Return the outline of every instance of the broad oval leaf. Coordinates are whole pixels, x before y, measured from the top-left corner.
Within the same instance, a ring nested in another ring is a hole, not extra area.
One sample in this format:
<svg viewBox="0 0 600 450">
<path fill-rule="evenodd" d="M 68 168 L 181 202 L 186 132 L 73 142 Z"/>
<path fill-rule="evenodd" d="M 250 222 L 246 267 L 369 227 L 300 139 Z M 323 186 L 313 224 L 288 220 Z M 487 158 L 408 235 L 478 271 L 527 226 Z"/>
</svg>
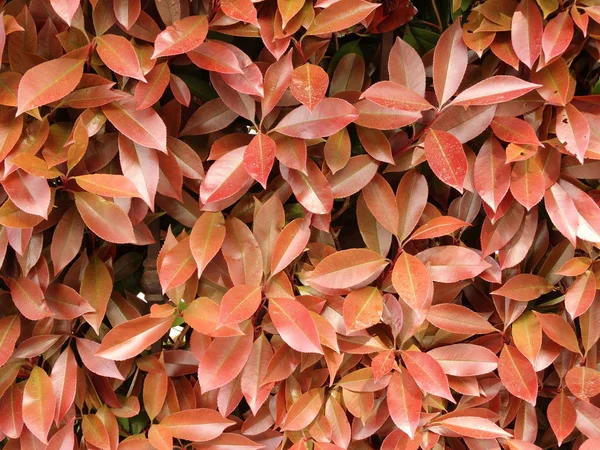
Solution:
<svg viewBox="0 0 600 450">
<path fill-rule="evenodd" d="M 340 0 L 326 8 L 316 16 L 305 34 L 310 35 L 320 35 L 340 31 L 352 26 L 366 18 L 373 10 L 379 6 L 378 4 L 373 4 L 363 0 Z"/>
<path fill-rule="evenodd" d="M 461 305 L 446 303 L 431 306 L 427 314 L 427 320 L 435 326 L 446 331 L 458 334 L 485 334 L 497 331 L 488 321 L 473 311 Z"/>
<path fill-rule="evenodd" d="M 508 391 L 518 398 L 522 399 L 535 406 L 537 398 L 538 386 L 538 380 L 534 369 L 530 361 L 522 355 L 520 351 L 515 347 L 505 345 L 500 355 L 498 366 L 498 373 L 502 382 Z"/>
<path fill-rule="evenodd" d="M 428 163 L 435 174 L 445 183 L 455 188 L 462 193 L 465 179 L 467 172 L 467 159 L 461 143 L 455 136 L 448 132 L 444 131 L 431 129 L 427 134 L 424 144 L 425 153 Z"/>
<path fill-rule="evenodd" d="M 388 264 L 388 261 L 375 252 L 365 249 L 350 249 L 336 252 L 326 257 L 316 266 L 309 279 L 314 284 L 331 289 L 347 289 L 357 286 L 367 284 L 378 276 Z"/>
<path fill-rule="evenodd" d="M 282 119 L 272 131 L 288 136 L 306 139 L 310 139 L 331 136 L 358 118 L 358 112 L 354 106 L 344 100 L 335 98 L 325 98 L 318 103 L 312 111 L 303 105 L 293 110 Z"/>
<path fill-rule="evenodd" d="M 329 83 L 329 78 L 326 72 L 320 67 L 311 63 L 307 63 L 294 69 L 291 76 L 289 89 L 293 96 L 305 106 L 312 112 L 315 107 L 325 96 Z"/>
<path fill-rule="evenodd" d="M 500 295 L 509 298 L 513 300 L 526 302 L 536 299 L 552 290 L 552 285 L 544 278 L 538 275 L 526 274 L 520 274 L 511 278 L 500 288 L 490 293 L 496 295 Z"/>
<path fill-rule="evenodd" d="M 146 82 L 138 57 L 134 48 L 131 43 L 121 36 L 110 34 L 106 34 L 96 38 L 97 44 L 96 49 L 103 62 L 112 70 L 120 75 L 134 78 L 143 82 Z"/>
<path fill-rule="evenodd" d="M 402 353 L 402 358 L 409 372 L 412 376 L 417 384 L 424 392 L 445 398 L 454 403 L 455 401 L 450 392 L 447 376 L 439 363 L 429 354 L 416 351 L 408 351 Z"/>
<path fill-rule="evenodd" d="M 34 366 L 24 388 L 22 409 L 23 421 L 32 434 L 44 443 L 48 442 L 47 437 L 52 424 L 55 412 L 56 400 L 50 378 L 44 370 L 38 366 Z"/>
<path fill-rule="evenodd" d="M 540 85 L 528 82 L 516 77 L 507 75 L 497 75 L 488 78 L 463 91 L 453 100 L 452 104 L 465 106 L 489 105 L 506 102 L 519 97 L 541 86 Z"/>
<path fill-rule="evenodd" d="M 75 202 L 78 210 L 85 224 L 96 234 L 100 237 L 110 242 L 121 243 L 133 243 L 136 241 L 133 230 L 132 224 L 126 213 L 118 206 L 114 203 L 106 200 L 98 195 L 86 192 L 75 193 Z"/>
<path fill-rule="evenodd" d="M 461 281 L 468 278 L 475 277 L 491 266 L 476 252 L 467 248 L 455 246 L 439 246 L 422 251 L 416 255 L 425 265 L 429 265 L 429 271 L 434 282 L 451 283 Z"/>
<path fill-rule="evenodd" d="M 194 49 L 203 43 L 208 31 L 208 25 L 207 16 L 191 16 L 178 20 L 171 24 L 156 37 L 152 59 L 155 59 L 162 56 L 170 56 L 185 53 Z"/>
<path fill-rule="evenodd" d="M 422 395 L 418 386 L 410 374 L 405 369 L 400 372 L 394 371 L 387 389 L 387 404 L 391 418 L 396 426 L 411 438 L 414 437 L 419 422 L 422 403 Z"/>
<path fill-rule="evenodd" d="M 164 318 L 154 318 L 148 315 L 137 318 L 123 323 L 109 331 L 104 338 L 96 354 L 99 357 L 119 361 L 127 359 L 136 356 L 170 330 L 173 320 L 171 316 Z"/>
<path fill-rule="evenodd" d="M 344 321 L 347 333 L 352 333 L 372 326 L 378 323 L 381 318 L 383 310 L 383 298 L 381 293 L 377 288 L 371 287 L 366 287 L 349 293 L 346 297 L 343 304 L 343 313 Z"/>
<path fill-rule="evenodd" d="M 83 74 L 84 61 L 78 59 L 62 58 L 48 61 L 33 67 L 26 72 L 19 83 L 18 94 L 18 104 L 17 115 L 38 107 L 61 99 L 73 91 L 77 86 Z"/>
<path fill-rule="evenodd" d="M 148 108 L 141 110 L 137 110 L 137 105 L 134 96 L 127 96 L 122 99 L 114 101 L 106 105 L 102 105 L 102 111 L 113 125 L 122 133 L 133 141 L 140 145 L 151 148 L 155 148 L 167 153 L 167 132 L 165 124 L 158 114 L 152 108 Z"/>
<path fill-rule="evenodd" d="M 292 348 L 300 352 L 307 353 L 323 353 L 320 342 L 317 328 L 315 323 L 305 306 L 296 300 L 285 298 L 270 298 L 268 307 L 269 315 L 275 327 L 284 341 Z"/>
<path fill-rule="evenodd" d="M 444 371 L 447 375 L 462 377 L 476 376 L 492 372 L 498 368 L 498 357 L 491 351 L 483 346 L 471 344 L 453 344 L 433 349 L 428 352 L 442 367 Z"/>
<path fill-rule="evenodd" d="M 215 438 L 221 435 L 225 429 L 235 423 L 231 420 L 223 418 L 220 413 L 215 410 L 203 408 L 191 409 L 173 413 L 162 419 L 160 425 L 168 428 L 174 438 L 183 439 L 196 442 L 204 442 Z"/>
</svg>

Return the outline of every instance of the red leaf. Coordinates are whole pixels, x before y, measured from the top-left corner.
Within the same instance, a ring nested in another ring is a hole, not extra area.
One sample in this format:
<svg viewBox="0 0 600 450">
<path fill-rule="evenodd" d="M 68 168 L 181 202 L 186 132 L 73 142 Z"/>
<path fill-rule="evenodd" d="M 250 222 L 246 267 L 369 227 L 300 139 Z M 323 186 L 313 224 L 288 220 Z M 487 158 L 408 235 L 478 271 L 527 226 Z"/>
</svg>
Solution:
<svg viewBox="0 0 600 450">
<path fill-rule="evenodd" d="M 390 52 L 388 62 L 388 68 L 390 81 L 399 84 L 408 88 L 420 95 L 424 95 L 426 78 L 425 69 L 422 61 L 419 55 L 410 44 L 407 43 L 398 36 Z"/>
<path fill-rule="evenodd" d="M 582 163 L 590 141 L 590 127 L 586 118 L 576 107 L 569 103 L 563 108 L 559 108 L 556 115 L 556 134 L 560 142 L 564 144 L 567 151 L 576 157 Z"/>
<path fill-rule="evenodd" d="M 48 218 L 48 210 L 51 200 L 51 194 L 50 189 L 46 180 L 40 177 L 35 176 L 18 169 L 11 173 L 3 180 L 2 185 L 10 198 L 18 208 L 27 213 L 40 216 L 44 218 Z"/>
<path fill-rule="evenodd" d="M 306 139 L 311 139 L 321 137 L 326 137 L 334 134 L 358 118 L 358 112 L 355 107 L 344 100 L 335 98 L 325 98 L 318 103 L 311 112 L 306 106 L 301 106 L 293 110 L 284 117 L 273 130 L 280 133 L 288 136 Z"/>
<path fill-rule="evenodd" d="M 420 95 L 408 88 L 390 81 L 382 81 L 374 84 L 361 94 L 361 98 L 365 98 L 372 102 L 384 107 L 404 111 L 419 112 L 434 108 L 431 104 Z"/>
<path fill-rule="evenodd" d="M 21 327 L 20 324 L 20 319 L 18 315 L 10 315 L 0 319 L 0 368 L 9 359 L 13 352 L 15 344 L 20 336 Z"/>
<path fill-rule="evenodd" d="M 116 19 L 122 25 L 128 30 L 133 26 L 138 19 L 141 11 L 141 0 L 113 0 L 113 7 Z"/>
<path fill-rule="evenodd" d="M 545 334 L 553 341 L 570 351 L 576 353 L 580 353 L 579 344 L 576 335 L 572 328 L 564 318 L 555 314 L 544 314 L 533 311 L 539 321 Z"/>
<path fill-rule="evenodd" d="M 143 82 L 146 82 L 137 54 L 132 44 L 123 37 L 111 34 L 106 34 L 96 38 L 97 45 L 96 49 L 101 59 L 110 69 L 120 75 L 134 78 Z"/>
<path fill-rule="evenodd" d="M 567 373 L 565 377 L 566 384 L 573 395 L 580 399 L 588 401 L 588 399 L 597 396 L 600 392 L 600 373 L 593 368 L 578 366 L 570 369 Z"/>
<path fill-rule="evenodd" d="M 309 222 L 305 219 L 295 219 L 286 226 L 277 237 L 273 247 L 273 251 L 271 259 L 271 277 L 283 270 L 299 256 L 302 254 L 310 238 L 310 234 Z"/>
<path fill-rule="evenodd" d="M 173 413 L 161 420 L 160 425 L 168 428 L 174 438 L 181 439 L 197 442 L 204 442 L 215 438 L 221 435 L 223 431 L 234 423 L 233 421 L 223 418 L 219 412 L 211 409 L 199 408 L 201 409 L 191 409 Z"/>
<path fill-rule="evenodd" d="M 545 192 L 544 197 L 545 205 L 549 216 L 555 226 L 571 243 L 576 248 L 577 231 L 579 224 L 579 215 L 576 207 L 572 199 L 558 183 L 555 183 Z"/>
<path fill-rule="evenodd" d="M 434 50 L 433 63 L 433 69 L 434 89 L 440 106 L 442 106 L 454 95 L 459 87 L 465 73 L 467 67 L 468 59 L 467 48 L 463 41 L 460 20 L 457 20 L 446 30 L 442 34 Z"/>
<path fill-rule="evenodd" d="M 542 46 L 543 28 L 543 20 L 539 8 L 534 0 L 523 0 L 517 7 L 512 18 L 511 31 L 511 40 L 513 48 L 517 56 L 530 70 L 540 54 Z"/>
<path fill-rule="evenodd" d="M 262 101 L 262 117 L 266 117 L 273 109 L 277 104 L 284 94 L 291 82 L 292 76 L 294 69 L 292 63 L 292 52 L 288 52 L 284 57 L 275 62 L 266 70 L 264 78 L 264 97 Z"/>
<path fill-rule="evenodd" d="M 28 70 L 21 79 L 18 90 L 18 104 L 17 115 L 35 108 L 61 99 L 73 91 L 77 86 L 82 77 L 84 61 L 78 59 L 60 58 L 39 64 Z"/>
<path fill-rule="evenodd" d="M 74 179 L 80 187 L 89 192 L 105 197 L 136 197 L 139 195 L 137 189 L 129 179 L 122 175 L 102 174 L 92 174 L 74 177 Z"/>
<path fill-rule="evenodd" d="M 275 159 L 276 149 L 276 143 L 267 135 L 260 132 L 251 140 L 244 153 L 244 167 L 247 173 L 260 183 L 266 189 L 268 177 L 270 173 Z"/>
<path fill-rule="evenodd" d="M 170 82 L 171 76 L 169 68 L 165 62 L 161 64 L 157 65 L 147 74 L 147 83 L 139 82 L 137 83 L 135 93 L 135 99 L 139 110 L 152 107 L 155 103 L 159 101 Z"/>
<path fill-rule="evenodd" d="M 160 283 L 163 289 L 163 293 L 184 283 L 193 275 L 196 270 L 196 265 L 190 247 L 190 238 L 186 237 L 179 242 L 165 254 L 158 269 L 159 273 Z"/>
<path fill-rule="evenodd" d="M 498 358 L 493 352 L 486 348 L 478 345 L 468 344 L 455 344 L 448 345 L 431 350 L 427 353 L 431 356 L 440 364 L 447 375 L 462 377 L 475 376 L 493 372 L 498 367 Z"/>
<path fill-rule="evenodd" d="M 53 366 L 50 378 L 52 385 L 54 394 L 56 398 L 56 414 L 55 418 L 58 423 L 63 419 L 74 402 L 76 393 L 77 363 L 75 356 L 71 349 L 67 347 L 58 358 Z"/>
<path fill-rule="evenodd" d="M 478 439 L 490 439 L 511 437 L 511 434 L 499 427 L 489 420 L 485 418 L 473 416 L 465 416 L 444 418 L 442 415 L 442 418 L 435 421 L 433 426 L 429 427 L 433 430 L 431 431 L 445 435 L 450 431 L 450 436 L 458 435 Z"/>
<path fill-rule="evenodd" d="M 223 386 L 230 382 L 241 373 L 249 357 L 253 341 L 253 328 L 249 322 L 245 322 L 242 326 L 243 335 L 229 337 L 219 337 L 215 338 L 206 349 L 199 363 L 198 370 L 198 379 L 202 392 L 208 392 Z"/>
<path fill-rule="evenodd" d="M 343 314 L 346 331 L 349 334 L 372 326 L 378 323 L 381 318 L 383 310 L 383 298 L 381 293 L 377 288 L 371 287 L 366 287 L 349 293 L 346 297 L 343 304 Z"/>
<path fill-rule="evenodd" d="M 329 78 L 326 72 L 320 67 L 313 64 L 307 63 L 296 68 L 292 73 L 289 87 L 291 92 L 297 100 L 301 102 L 309 111 L 313 111 L 316 105 L 324 98 L 329 86 Z"/>
<path fill-rule="evenodd" d="M 456 231 L 471 224 L 450 216 L 440 216 L 432 219 L 424 225 L 420 227 L 410 236 L 410 240 L 421 239 L 431 239 L 454 233 Z"/>
<path fill-rule="evenodd" d="M 506 102 L 513 100 L 541 86 L 540 85 L 527 82 L 516 77 L 505 75 L 497 75 L 488 78 L 466 89 L 457 96 L 452 103 L 454 105 L 470 106 L 481 105 L 489 105 Z"/>
<path fill-rule="evenodd" d="M 490 267 L 490 264 L 481 258 L 479 254 L 467 248 L 455 246 L 440 246 L 424 250 L 415 256 L 425 264 L 429 264 L 429 271 L 434 282 L 451 283 L 469 278 L 474 277 Z"/>
<path fill-rule="evenodd" d="M 239 323 L 251 317 L 257 310 L 261 302 L 261 289 L 259 286 L 239 285 L 232 288 L 226 292 L 221 301 L 219 320 L 219 325 Z"/>
<path fill-rule="evenodd" d="M 88 322 L 98 334 L 102 323 L 112 291 L 113 285 L 113 281 L 110 273 L 106 265 L 96 255 L 92 255 L 83 270 L 80 290 L 81 296 L 93 307 L 94 312 L 84 315 L 84 319 Z"/>
<path fill-rule="evenodd" d="M 77 192 L 75 195 L 75 202 L 78 210 L 83 220 L 89 229 L 101 238 L 110 242 L 121 243 L 134 243 L 135 239 L 131 222 L 126 213 L 118 206 L 114 203 L 106 200 L 98 195 L 86 192 Z"/>
<path fill-rule="evenodd" d="M 560 446 L 565 439 L 574 429 L 577 417 L 575 408 L 563 391 L 555 397 L 550 403 L 547 410 L 547 418 Z"/>
<path fill-rule="evenodd" d="M 192 255 L 196 263 L 198 271 L 199 278 L 209 262 L 216 256 L 222 245 L 226 235 L 225 222 L 222 213 L 218 212 L 213 213 L 209 212 L 204 212 L 194 225 L 190 234 L 190 246 Z"/>
<path fill-rule="evenodd" d="M 534 406 L 537 398 L 538 386 L 538 380 L 534 369 L 530 362 L 521 353 L 517 348 L 505 345 L 501 353 L 498 364 L 498 373 L 502 382 L 508 391 L 515 396 L 526 401 Z"/>
<path fill-rule="evenodd" d="M 288 431 L 297 431 L 307 427 L 317 416 L 323 404 L 324 398 L 324 390 L 315 388 L 301 395 L 293 404 L 288 411 L 284 425 L 281 429 Z"/>
<path fill-rule="evenodd" d="M 544 30 L 542 38 L 542 47 L 545 61 L 550 62 L 555 58 L 563 54 L 572 40 L 574 32 L 574 27 L 573 22 L 569 15 L 568 11 L 561 12 L 549 21 Z"/>
<path fill-rule="evenodd" d="M 39 320 L 53 315 L 51 311 L 46 304 L 43 293 L 37 283 L 25 277 L 14 277 L 9 280 L 9 287 L 12 300 L 22 315 L 31 320 Z"/>
<path fill-rule="evenodd" d="M 422 395 L 418 386 L 410 374 L 405 369 L 400 372 L 393 372 L 391 380 L 387 389 L 387 404 L 390 415 L 395 425 L 412 439 L 419 423 L 422 404 Z"/>
<path fill-rule="evenodd" d="M 567 290 L 565 297 L 565 308 L 573 320 L 580 316 L 588 310 L 595 298 L 597 286 L 597 280 L 593 272 L 587 271 L 576 279 L 570 287 Z"/>
<path fill-rule="evenodd" d="M 186 54 L 192 61 L 192 62 L 202 69 L 220 73 L 224 73 L 239 74 L 243 72 L 239 62 L 234 53 L 218 41 L 207 40 Z"/>
<path fill-rule="evenodd" d="M 553 286 L 545 279 L 537 275 L 525 274 L 520 274 L 511 278 L 500 288 L 490 293 L 493 294 L 503 296 L 514 300 L 526 302 L 536 299 L 552 290 Z"/>
<path fill-rule="evenodd" d="M 123 134 L 138 144 L 146 147 L 155 148 L 166 153 L 167 132 L 165 124 L 158 114 L 152 108 L 148 108 L 141 110 L 137 110 L 137 105 L 134 96 L 128 96 L 106 105 L 102 106 L 102 111 L 113 125 Z"/>
<path fill-rule="evenodd" d="M 427 314 L 427 320 L 435 326 L 446 331 L 459 334 L 484 334 L 497 331 L 488 321 L 473 311 L 461 305 L 447 303 L 443 304 L 433 305 L 429 310 Z"/>
<path fill-rule="evenodd" d="M 220 201 L 231 197 L 243 189 L 251 179 L 244 167 L 244 157 L 247 146 L 243 146 L 233 150 L 222 156 L 209 168 L 203 181 L 200 188 L 200 200 L 205 204 Z"/>
<path fill-rule="evenodd" d="M 434 173 L 445 183 L 455 188 L 462 193 L 467 170 L 467 160 L 461 143 L 455 136 L 445 131 L 431 129 L 426 136 L 424 144 L 426 158 L 429 164 Z"/>
<path fill-rule="evenodd" d="M 52 424 L 55 413 L 56 401 L 50 378 L 43 369 L 38 366 L 34 366 L 24 388 L 22 409 L 23 421 L 34 436 L 44 443 L 48 442 L 47 436 Z"/>
<path fill-rule="evenodd" d="M 447 377 L 439 363 L 431 356 L 426 353 L 422 353 L 417 351 L 402 352 L 402 358 L 409 372 L 422 390 L 430 394 L 440 396 L 447 399 L 455 404 L 455 402 L 450 392 Z"/>
<path fill-rule="evenodd" d="M 315 214 L 326 214 L 330 212 L 333 205 L 333 196 L 330 185 L 317 165 L 310 159 L 306 159 L 306 174 L 294 169 L 288 168 L 280 165 L 281 176 L 287 181 L 299 202 L 309 211 Z"/>
<path fill-rule="evenodd" d="M 495 212 L 508 191 L 510 183 L 510 165 L 506 163 L 506 159 L 504 150 L 498 141 L 493 138 L 489 138 L 482 146 L 476 158 L 474 169 L 474 184 L 477 191 L 481 197 L 490 207 Z"/>
<path fill-rule="evenodd" d="M 321 347 L 317 329 L 315 324 L 307 309 L 300 302 L 286 298 L 279 298 L 275 299 L 271 298 L 269 301 L 269 315 L 275 327 L 283 340 L 292 348 L 300 352 L 323 354 Z"/>
<path fill-rule="evenodd" d="M 50 0 L 52 7 L 59 17 L 65 21 L 71 27 L 71 21 L 77 10 L 80 4 L 79 0 Z"/>
<path fill-rule="evenodd" d="M 156 37 L 152 59 L 155 59 L 162 56 L 169 56 L 182 54 L 195 49 L 203 43 L 208 31 L 208 24 L 207 17 L 202 15 L 193 15 L 176 21 L 164 30 Z"/>
<path fill-rule="evenodd" d="M 392 283 L 401 299 L 412 309 L 417 312 L 426 312 L 431 302 L 433 294 L 433 284 L 429 272 L 424 264 L 417 258 L 403 251 L 398 257 L 395 263 L 392 274 Z"/>
<path fill-rule="evenodd" d="M 532 157 L 524 161 L 519 161 L 514 164 L 513 169 L 511 173 L 510 190 L 515 199 L 527 209 L 528 211 L 540 202 L 544 195 L 546 188 L 544 176 L 543 165 L 540 158 L 536 157 Z"/>
<path fill-rule="evenodd" d="M 251 0 L 221 0 L 221 8 L 225 14 L 233 19 L 249 23 L 254 25 L 259 26 L 257 17 L 257 13 Z"/>
<path fill-rule="evenodd" d="M 139 354 L 147 347 L 154 343 L 170 330 L 173 321 L 173 317 L 169 316 L 165 318 L 154 318 L 147 315 L 123 323 L 110 330 L 103 339 L 101 344 L 96 353 L 97 357 L 120 361 L 134 357 Z"/>
<path fill-rule="evenodd" d="M 315 268 L 310 275 L 310 282 L 323 287 L 331 289 L 344 289 L 357 288 L 368 284 L 378 277 L 388 263 L 382 256 L 368 249 L 350 249 L 348 250 L 342 250 L 332 254 L 323 259 Z"/>
<path fill-rule="evenodd" d="M 310 35 L 320 35 L 340 31 L 350 27 L 358 23 L 367 17 L 373 10 L 379 6 L 378 4 L 373 4 L 363 0 L 340 0 L 329 6 L 316 16 L 305 34 Z"/>
</svg>

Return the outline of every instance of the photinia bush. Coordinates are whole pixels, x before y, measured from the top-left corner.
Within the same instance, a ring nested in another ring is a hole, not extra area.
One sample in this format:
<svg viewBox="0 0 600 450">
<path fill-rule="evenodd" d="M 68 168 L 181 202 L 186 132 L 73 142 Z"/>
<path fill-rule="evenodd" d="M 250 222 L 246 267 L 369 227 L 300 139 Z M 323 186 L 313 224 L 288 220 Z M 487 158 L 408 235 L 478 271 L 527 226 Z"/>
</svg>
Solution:
<svg viewBox="0 0 600 450">
<path fill-rule="evenodd" d="M 191 450 L 544 449 L 560 446 L 590 450 L 600 445 L 600 374 L 598 366 L 600 327 L 600 11 L 597 0 L 484 0 L 480 1 L 334 0 L 0 0 L 0 279 L 0 447 L 9 450 Z"/>
</svg>

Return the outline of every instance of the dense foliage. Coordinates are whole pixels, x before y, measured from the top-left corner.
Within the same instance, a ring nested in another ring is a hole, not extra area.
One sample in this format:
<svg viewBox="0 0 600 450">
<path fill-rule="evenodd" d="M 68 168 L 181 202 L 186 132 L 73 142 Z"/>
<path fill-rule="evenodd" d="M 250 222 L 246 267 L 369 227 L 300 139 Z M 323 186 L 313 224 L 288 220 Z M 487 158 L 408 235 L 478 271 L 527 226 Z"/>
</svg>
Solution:
<svg viewBox="0 0 600 450">
<path fill-rule="evenodd" d="M 482 1 L 332 0 L 2 0 L 0 22 L 0 261 L 0 446 L 8 450 L 276 449 L 313 450 L 544 449 L 560 445 L 593 450 L 600 444 L 600 373 L 597 369 L 600 329 L 600 108 L 599 70 L 600 8 L 595 0 L 486 0 Z"/>
</svg>

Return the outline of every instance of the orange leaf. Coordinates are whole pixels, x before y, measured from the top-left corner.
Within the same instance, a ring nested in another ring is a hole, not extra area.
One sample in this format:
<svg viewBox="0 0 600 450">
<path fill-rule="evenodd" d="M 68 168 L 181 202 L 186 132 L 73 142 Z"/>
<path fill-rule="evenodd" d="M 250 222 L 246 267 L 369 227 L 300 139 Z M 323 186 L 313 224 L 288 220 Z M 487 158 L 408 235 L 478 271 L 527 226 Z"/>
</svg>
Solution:
<svg viewBox="0 0 600 450">
<path fill-rule="evenodd" d="M 56 400 L 50 378 L 44 370 L 38 366 L 34 366 L 24 388 L 22 409 L 23 421 L 34 436 L 44 443 L 48 442 L 47 437 L 55 415 Z"/>
<path fill-rule="evenodd" d="M 503 296 L 514 300 L 527 302 L 528 301 L 534 300 L 551 291 L 553 287 L 546 279 L 538 275 L 524 274 L 519 274 L 509 279 L 501 288 L 491 292 L 491 294 Z"/>
<path fill-rule="evenodd" d="M 505 345 L 500 355 L 498 366 L 498 373 L 502 382 L 508 391 L 515 396 L 526 401 L 535 406 L 537 398 L 538 386 L 538 380 L 534 369 L 531 363 L 522 354 L 516 347 L 509 346 Z"/>
<path fill-rule="evenodd" d="M 234 424 L 233 421 L 223 418 L 220 413 L 215 410 L 209 409 L 202 408 L 198 409 L 190 409 L 174 413 L 161 420 L 160 425 L 167 427 L 174 438 L 198 442 L 204 442 L 215 438 L 222 434 L 225 429 Z"/>
<path fill-rule="evenodd" d="M 365 329 L 379 323 L 383 310 L 383 298 L 381 293 L 376 287 L 366 287 L 349 293 L 346 297 L 343 304 L 343 314 L 346 330 L 348 334 Z"/>
<path fill-rule="evenodd" d="M 324 389 L 315 388 L 310 390 L 299 397 L 293 404 L 289 410 L 286 417 L 285 423 L 282 429 L 288 431 L 296 431 L 307 427 L 315 419 L 323 404 L 324 398 Z"/>
<path fill-rule="evenodd" d="M 109 331 L 104 338 L 96 354 L 99 357 L 119 361 L 134 357 L 139 354 L 147 347 L 154 343 L 170 330 L 173 320 L 172 316 L 164 318 L 153 318 L 148 315 L 124 322 Z"/>
<path fill-rule="evenodd" d="M 18 94 L 18 104 L 17 115 L 38 107 L 61 99 L 73 91 L 77 86 L 83 74 L 84 61 L 78 59 L 60 58 L 38 64 L 26 72 L 19 83 Z"/>
<path fill-rule="evenodd" d="M 255 313 L 259 306 L 262 298 L 260 286 L 252 286 L 242 285 L 235 286 L 227 291 L 221 300 L 219 320 L 220 325 L 239 323 L 249 318 Z"/>
<path fill-rule="evenodd" d="M 204 42 L 208 31 L 208 24 L 207 17 L 203 15 L 194 15 L 178 20 L 170 25 L 156 37 L 152 59 L 155 59 L 162 56 L 169 56 L 181 54 L 193 50 Z"/>
<path fill-rule="evenodd" d="M 461 305 L 446 303 L 432 306 L 427 314 L 427 320 L 435 326 L 446 331 L 459 334 L 485 334 L 497 331 L 488 321 L 475 312 Z"/>
<path fill-rule="evenodd" d="M 110 34 L 106 34 L 96 38 L 97 45 L 96 49 L 103 62 L 113 71 L 120 75 L 134 78 L 143 82 L 146 82 L 138 57 L 134 48 L 130 42 L 121 36 Z"/>
<path fill-rule="evenodd" d="M 299 352 L 308 353 L 315 353 L 322 354 L 322 351 L 317 329 L 315 324 L 307 309 L 300 302 L 286 298 L 279 298 L 275 299 L 269 299 L 269 315 L 275 327 L 284 341 L 291 347 Z"/>
<path fill-rule="evenodd" d="M 396 426 L 411 438 L 414 437 L 420 418 L 420 413 L 422 405 L 422 395 L 418 386 L 410 374 L 405 369 L 400 372 L 393 372 L 391 380 L 387 390 L 387 404 L 391 418 Z"/>
</svg>

